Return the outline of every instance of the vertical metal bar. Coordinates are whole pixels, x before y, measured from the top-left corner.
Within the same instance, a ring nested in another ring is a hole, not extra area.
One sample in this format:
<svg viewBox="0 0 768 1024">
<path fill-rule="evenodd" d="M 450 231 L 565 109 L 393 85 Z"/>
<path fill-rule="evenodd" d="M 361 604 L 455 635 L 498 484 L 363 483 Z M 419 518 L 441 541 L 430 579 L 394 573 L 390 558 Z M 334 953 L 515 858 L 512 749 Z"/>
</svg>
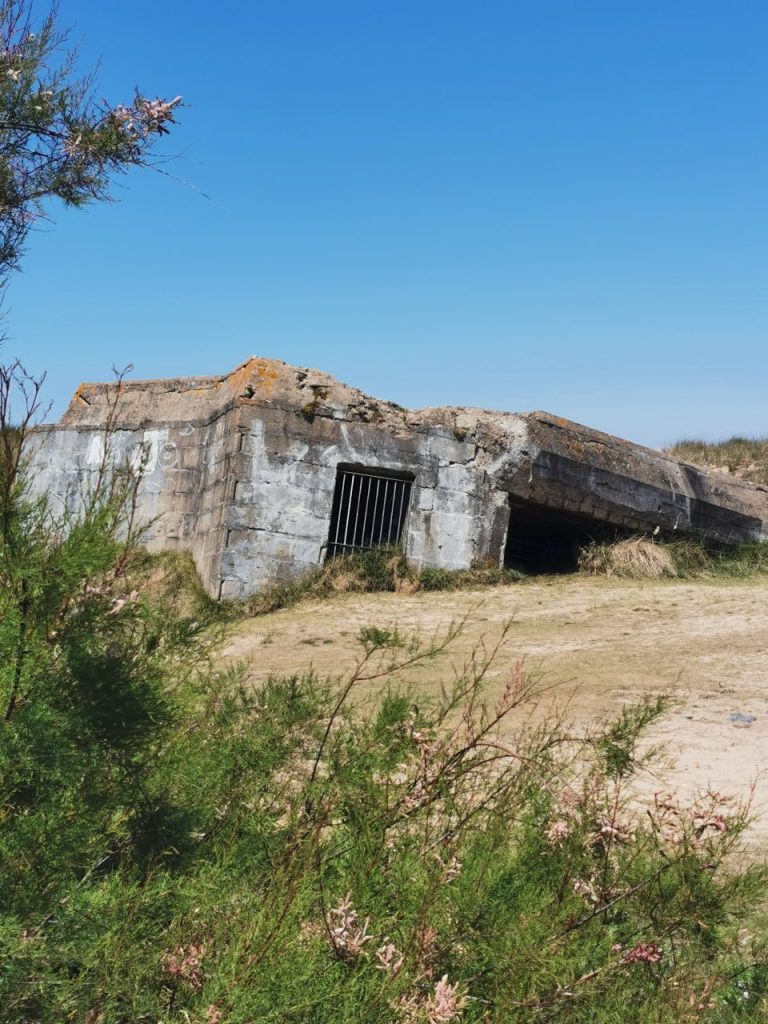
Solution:
<svg viewBox="0 0 768 1024">
<path fill-rule="evenodd" d="M 392 545 L 392 530 L 394 515 L 394 509 L 398 488 L 402 488 L 402 481 L 393 480 L 393 490 L 388 529 L 388 543 Z"/>
<path fill-rule="evenodd" d="M 342 513 L 343 513 L 343 501 L 346 478 L 346 474 L 342 472 L 340 475 L 341 477 L 341 487 L 339 497 L 339 503 L 337 508 L 336 531 L 334 542 L 334 554 L 336 554 L 336 548 L 338 547 Z"/>
<path fill-rule="evenodd" d="M 370 495 L 373 477 L 368 475 L 367 482 L 366 500 L 365 502 L 363 522 L 363 527 L 361 537 L 361 547 L 365 548 L 366 544 L 365 540 L 366 534 L 366 530 L 368 527 L 368 512 Z"/>
<path fill-rule="evenodd" d="M 398 512 L 397 527 L 397 543 L 399 544 L 402 537 L 403 515 L 403 508 L 404 496 L 407 484 L 404 480 L 401 485 L 400 500 L 400 504 Z"/>
<path fill-rule="evenodd" d="M 354 525 L 352 539 L 354 548 L 358 548 L 360 546 L 357 542 L 357 534 L 359 523 L 359 518 L 361 498 L 363 485 L 363 479 L 362 475 L 357 477 L 358 488 L 357 503 L 356 507 Z"/>
<path fill-rule="evenodd" d="M 347 547 L 349 524 L 352 502 L 352 490 L 354 482 L 354 477 L 350 474 L 344 474 L 350 476 L 350 489 L 348 498 L 347 511 L 344 533 L 344 547 Z"/>
<path fill-rule="evenodd" d="M 373 546 L 374 542 L 374 535 L 376 524 L 376 519 L 378 508 L 380 482 L 380 478 L 376 478 L 376 493 L 375 491 L 373 510 L 371 524 L 371 529 L 369 541 L 369 546 Z"/>
<path fill-rule="evenodd" d="M 381 516 L 378 543 L 380 545 L 382 541 L 384 528 L 384 519 L 386 507 L 387 496 L 389 485 L 389 480 L 385 478 L 383 500 L 382 498 Z"/>
</svg>

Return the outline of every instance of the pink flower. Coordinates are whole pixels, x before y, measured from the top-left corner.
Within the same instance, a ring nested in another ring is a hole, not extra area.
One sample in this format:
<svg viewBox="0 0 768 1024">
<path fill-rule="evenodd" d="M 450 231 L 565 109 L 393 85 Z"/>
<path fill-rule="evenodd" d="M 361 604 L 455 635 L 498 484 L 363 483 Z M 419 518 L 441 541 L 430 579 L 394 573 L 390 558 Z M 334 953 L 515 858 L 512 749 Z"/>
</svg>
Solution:
<svg viewBox="0 0 768 1024">
<path fill-rule="evenodd" d="M 376 950 L 377 968 L 383 971 L 393 978 L 397 976 L 403 966 L 404 960 L 404 956 L 391 941 L 386 938 L 384 944 Z"/>
<path fill-rule="evenodd" d="M 466 996 L 460 994 L 458 984 L 450 985 L 446 973 L 435 985 L 434 991 L 425 1004 L 425 1011 L 429 1024 L 447 1024 L 460 1018 L 466 1003 Z"/>
<path fill-rule="evenodd" d="M 435 852 L 435 858 L 441 869 L 441 875 L 440 880 L 442 884 L 446 884 L 454 880 L 460 876 L 462 869 L 462 864 L 454 853 L 448 861 L 443 861 L 439 853 Z"/>
<path fill-rule="evenodd" d="M 330 910 L 328 914 L 328 928 L 332 944 L 337 954 L 348 959 L 357 959 L 363 952 L 363 946 L 373 938 L 368 932 L 369 918 L 360 925 L 358 912 L 352 907 L 350 892 L 338 906 Z"/>
<path fill-rule="evenodd" d="M 549 844 L 556 847 L 560 846 L 571 834 L 571 828 L 569 822 L 564 819 L 559 819 L 552 824 L 549 829 L 545 832 L 545 836 Z"/>
<path fill-rule="evenodd" d="M 659 963 L 662 958 L 662 951 L 656 942 L 639 942 L 626 952 L 622 958 L 622 962 L 627 964 L 644 963 Z"/>
<path fill-rule="evenodd" d="M 177 983 L 184 983 L 194 990 L 199 990 L 202 985 L 202 962 L 205 952 L 205 946 L 192 944 L 187 947 L 180 945 L 174 950 L 165 952 L 162 957 L 163 966 L 167 974 Z"/>
<path fill-rule="evenodd" d="M 502 717 L 518 704 L 525 687 L 524 666 L 524 658 L 519 658 L 516 662 L 511 676 L 505 685 L 504 690 L 498 700 L 495 709 L 495 714 L 498 719 Z"/>
</svg>

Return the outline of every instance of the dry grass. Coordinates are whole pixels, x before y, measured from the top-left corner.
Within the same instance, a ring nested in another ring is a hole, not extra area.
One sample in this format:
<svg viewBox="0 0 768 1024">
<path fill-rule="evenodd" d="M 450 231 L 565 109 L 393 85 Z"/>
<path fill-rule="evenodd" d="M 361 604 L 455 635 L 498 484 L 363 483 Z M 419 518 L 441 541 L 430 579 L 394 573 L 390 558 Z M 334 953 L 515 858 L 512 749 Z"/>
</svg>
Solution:
<svg viewBox="0 0 768 1024">
<path fill-rule="evenodd" d="M 458 590 L 515 583 L 523 578 L 521 573 L 492 564 L 474 566 L 466 570 L 419 569 L 409 564 L 402 549 L 381 547 L 330 560 L 317 570 L 297 580 L 275 585 L 241 602 L 230 602 L 233 614 L 260 615 L 293 605 L 305 598 L 314 598 L 347 593 L 387 592 L 408 595 L 421 591 Z"/>
<path fill-rule="evenodd" d="M 702 441 L 685 439 L 665 450 L 676 459 L 732 474 L 738 478 L 758 483 L 768 483 L 768 439 L 734 437 L 718 443 L 707 443 Z"/>
<path fill-rule="evenodd" d="M 418 569 L 408 563 L 400 549 L 381 548 L 329 561 L 315 571 L 296 580 L 277 583 L 246 599 L 220 602 L 207 595 L 189 551 L 173 551 L 151 554 L 140 549 L 134 552 L 127 567 L 126 586 L 182 615 L 213 623 L 263 615 L 309 600 L 347 594 L 390 593 L 406 597 L 417 593 L 455 592 L 516 584 L 525 578 L 521 573 L 491 563 L 475 565 L 466 570 Z M 768 574 L 768 544 L 752 544 L 733 549 L 710 549 L 691 539 L 662 543 L 643 536 L 606 544 L 594 544 L 582 550 L 578 570 L 585 575 L 632 579 L 660 579 L 751 578 Z"/>
<path fill-rule="evenodd" d="M 635 579 L 652 579 L 671 578 L 678 575 L 674 560 L 669 550 L 663 546 L 644 538 L 631 538 L 611 544 L 596 544 L 583 549 L 579 559 L 579 568 L 584 574 L 600 576 L 612 576 Z"/>
<path fill-rule="evenodd" d="M 666 578 L 689 579 L 748 579 L 764 576 L 768 573 L 768 543 L 756 542 L 733 547 L 708 545 L 691 538 L 657 541 L 644 537 L 635 537 L 608 544 L 592 544 L 582 550 L 579 560 L 579 571 L 585 575 L 617 577 L 632 579 L 661 579 Z"/>
<path fill-rule="evenodd" d="M 185 550 L 170 550 L 151 554 L 143 549 L 136 549 L 131 555 L 126 567 L 125 578 L 125 590 L 135 589 L 146 599 L 157 603 L 168 609 L 169 614 L 211 621 L 222 618 L 222 605 L 208 595 L 203 585 L 190 552 Z"/>
<path fill-rule="evenodd" d="M 390 593 L 410 595 L 420 591 L 455 591 L 516 583 L 525 577 L 520 573 L 493 563 L 475 565 L 466 570 L 419 569 L 408 563 L 402 549 L 382 547 L 328 561 L 316 570 L 294 580 L 278 582 L 247 598 L 220 602 L 207 595 L 189 551 L 170 551 L 150 553 L 143 549 L 134 551 L 126 568 L 126 588 L 134 589 L 148 599 L 161 603 L 176 614 L 199 619 L 208 622 L 235 621 L 241 618 L 262 615 L 293 606 L 303 600 L 330 597 L 343 594 Z"/>
</svg>

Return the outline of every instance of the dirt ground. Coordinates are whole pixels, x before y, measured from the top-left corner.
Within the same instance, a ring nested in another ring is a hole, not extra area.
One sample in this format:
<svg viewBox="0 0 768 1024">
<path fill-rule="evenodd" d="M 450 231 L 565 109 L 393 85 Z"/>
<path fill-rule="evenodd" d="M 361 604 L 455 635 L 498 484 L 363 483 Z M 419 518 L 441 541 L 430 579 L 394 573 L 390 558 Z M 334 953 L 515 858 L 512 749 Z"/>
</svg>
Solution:
<svg viewBox="0 0 768 1024">
<path fill-rule="evenodd" d="M 768 585 L 764 582 L 655 582 L 569 577 L 541 579 L 506 587 L 454 593 L 340 595 L 240 623 L 227 640 L 225 658 L 247 660 L 249 676 L 256 681 L 273 674 L 291 674 L 313 670 L 321 676 L 340 676 L 350 671 L 362 652 L 357 636 L 363 626 L 395 628 L 405 635 L 417 632 L 426 640 L 467 615 L 467 622 L 448 650 L 404 674 L 420 692 L 432 692 L 482 644 L 493 646 L 507 622 L 512 622 L 507 639 L 489 674 L 490 692 L 502 688 L 517 658 L 524 656 L 526 669 L 544 688 L 539 710 L 543 715 L 563 711 L 577 728 L 593 725 L 644 694 L 671 693 L 675 703 L 648 735 L 651 742 L 662 741 L 674 768 L 657 771 L 643 783 L 649 791 L 676 792 L 686 800 L 698 789 L 712 788 L 745 799 L 754 785 L 751 846 L 768 847 Z M 752 723 L 731 721 L 733 712 L 755 717 Z"/>
</svg>

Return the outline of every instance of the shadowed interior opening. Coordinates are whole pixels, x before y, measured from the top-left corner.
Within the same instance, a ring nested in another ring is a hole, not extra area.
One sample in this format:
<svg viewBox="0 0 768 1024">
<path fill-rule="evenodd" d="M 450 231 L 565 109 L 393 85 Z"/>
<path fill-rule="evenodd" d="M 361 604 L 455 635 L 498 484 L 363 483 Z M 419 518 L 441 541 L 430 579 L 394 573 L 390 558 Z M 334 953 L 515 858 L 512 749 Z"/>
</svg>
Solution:
<svg viewBox="0 0 768 1024">
<path fill-rule="evenodd" d="M 614 539 L 617 534 L 616 528 L 588 517 L 551 508 L 509 495 L 510 514 L 508 532 L 504 555 L 504 566 L 528 573 L 548 573 L 557 574 L 574 572 L 578 567 L 579 550 L 592 541 L 602 542 Z"/>
</svg>

